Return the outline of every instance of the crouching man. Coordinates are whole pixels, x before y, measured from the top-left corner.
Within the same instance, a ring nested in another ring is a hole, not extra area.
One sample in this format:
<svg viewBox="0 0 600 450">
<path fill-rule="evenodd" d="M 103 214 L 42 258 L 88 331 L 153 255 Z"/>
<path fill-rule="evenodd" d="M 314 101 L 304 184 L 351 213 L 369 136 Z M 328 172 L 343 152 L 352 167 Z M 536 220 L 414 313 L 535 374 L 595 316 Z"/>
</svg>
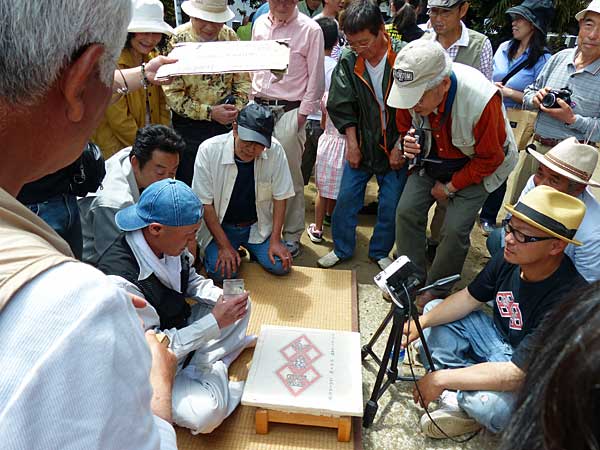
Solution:
<svg viewBox="0 0 600 450">
<path fill-rule="evenodd" d="M 291 174 L 283 147 L 272 135 L 274 128 L 274 118 L 269 108 L 253 103 L 242 109 L 230 133 L 214 137 L 201 144 L 196 157 L 192 187 L 204 205 L 206 227 L 202 227 L 198 234 L 198 243 L 208 275 L 219 284 L 225 278 L 235 278 L 241 262 L 237 249 L 240 245 L 248 250 L 252 259 L 256 259 L 263 268 L 277 276 L 289 273 L 292 263 L 292 255 L 281 239 L 286 209 L 286 201 L 295 195 Z"/>
<path fill-rule="evenodd" d="M 496 434 L 505 427 L 512 414 L 516 393 L 524 378 L 531 356 L 531 344 L 542 320 L 567 293 L 586 283 L 564 251 L 567 244 L 582 245 L 573 238 L 585 214 L 585 206 L 580 200 L 546 186 L 540 186 L 533 189 L 514 206 L 506 206 L 513 216 L 504 225 L 506 232 L 506 246 L 503 254 L 497 254 L 468 287 L 442 300 L 427 303 L 421 322 L 437 371 L 431 372 L 417 382 L 424 407 L 439 399 L 439 408 L 430 415 L 449 437 L 476 430 L 483 426 Z M 421 419 L 421 428 L 428 437 L 445 438 L 426 413 Z M 417 338 L 416 325 L 411 322 L 404 327 L 409 343 Z M 491 300 L 494 302 L 493 318 L 481 311 L 476 311 L 482 304 Z M 416 402 L 420 401 L 417 389 L 413 393 Z"/>
<path fill-rule="evenodd" d="M 98 268 L 108 275 L 114 275 L 113 281 L 132 293 L 144 297 L 150 305 L 139 312 L 146 329 L 160 328 L 170 341 L 170 346 L 178 358 L 179 365 L 173 388 L 172 400 L 173 420 L 176 424 L 191 429 L 194 434 L 211 432 L 235 409 L 241 398 L 243 383 L 229 383 L 228 367 L 244 348 L 254 342 L 255 338 L 246 335 L 249 316 L 248 295 L 244 294 L 223 301 L 222 290 L 196 273 L 191 264 L 191 256 L 186 249 L 188 244 L 194 241 L 202 215 L 202 205 L 191 189 L 180 181 L 166 179 L 154 183 L 144 190 L 138 203 L 119 211 L 114 218 L 118 226 L 124 233 L 107 249 L 98 262 Z M 193 299 L 196 303 L 190 306 L 185 297 Z"/>
</svg>

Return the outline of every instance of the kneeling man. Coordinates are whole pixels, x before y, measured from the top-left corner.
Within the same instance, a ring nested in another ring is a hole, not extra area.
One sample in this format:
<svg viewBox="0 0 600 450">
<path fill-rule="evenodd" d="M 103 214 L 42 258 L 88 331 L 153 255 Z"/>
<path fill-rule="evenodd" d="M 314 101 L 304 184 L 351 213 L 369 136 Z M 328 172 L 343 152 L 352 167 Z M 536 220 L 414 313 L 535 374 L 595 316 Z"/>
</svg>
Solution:
<svg viewBox="0 0 600 450">
<path fill-rule="evenodd" d="M 277 275 L 288 274 L 292 264 L 292 256 L 280 238 L 285 217 L 286 199 L 294 196 L 293 182 L 283 147 L 273 137 L 274 119 L 269 108 L 256 104 L 250 104 L 241 111 L 231 133 L 214 137 L 201 144 L 196 157 L 192 187 L 204 205 L 206 227 L 202 227 L 197 235 L 200 252 L 204 257 L 206 271 L 211 278 L 219 283 L 225 278 L 235 278 L 241 262 L 237 249 L 241 245 L 248 250 L 252 258 L 268 271 Z"/>
<path fill-rule="evenodd" d="M 513 218 L 503 224 L 507 234 L 504 254 L 497 254 L 468 287 L 442 300 L 437 300 L 427 304 L 421 322 L 437 371 L 431 372 L 416 383 L 421 394 L 423 407 L 440 398 L 440 407 L 430 415 L 447 435 L 453 436 L 476 430 L 483 426 L 495 433 L 501 431 L 510 419 L 516 397 L 516 391 L 522 383 L 531 357 L 531 345 L 540 323 L 545 316 L 565 295 L 586 283 L 564 251 L 567 244 L 582 245 L 573 238 L 585 214 L 585 206 L 580 200 L 546 186 L 539 186 L 530 191 L 514 207 L 506 206 Z M 426 413 L 421 420 L 421 428 L 426 435 L 436 438 L 445 438 Z M 410 343 L 418 337 L 414 322 L 404 327 Z M 493 318 L 478 309 L 491 299 L 494 303 Z M 415 388 L 414 399 L 419 402 L 419 394 Z"/>
<path fill-rule="evenodd" d="M 146 329 L 159 327 L 170 340 L 170 346 L 178 358 L 179 364 L 172 395 L 173 419 L 176 424 L 191 429 L 194 434 L 212 432 L 235 408 L 241 399 L 242 383 L 229 383 L 228 370 L 230 363 L 256 338 L 245 336 L 250 313 L 247 293 L 223 301 L 222 290 L 196 273 L 191 264 L 192 259 L 186 248 L 189 243 L 194 241 L 202 215 L 202 205 L 191 189 L 180 181 L 166 179 L 154 183 L 144 190 L 138 203 L 118 212 L 115 217 L 118 226 L 124 233 L 107 249 L 98 262 L 98 268 L 112 277 L 115 282 L 130 292 L 145 298 L 150 305 L 139 312 Z M 190 306 L 185 297 L 193 299 L 196 303 Z"/>
</svg>

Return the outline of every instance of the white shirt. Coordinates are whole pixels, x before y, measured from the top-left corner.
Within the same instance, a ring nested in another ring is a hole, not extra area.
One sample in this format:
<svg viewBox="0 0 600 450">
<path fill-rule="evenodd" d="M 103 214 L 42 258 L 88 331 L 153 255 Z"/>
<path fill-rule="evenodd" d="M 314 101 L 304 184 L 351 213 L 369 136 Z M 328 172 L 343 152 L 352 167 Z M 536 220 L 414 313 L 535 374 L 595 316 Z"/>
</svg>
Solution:
<svg viewBox="0 0 600 450">
<path fill-rule="evenodd" d="M 600 204 L 593 195 L 588 186 L 578 198 L 583 201 L 586 207 L 586 212 L 580 227 L 573 238 L 583 243 L 582 247 L 569 244 L 565 250 L 565 254 L 570 257 L 579 273 L 590 283 L 600 280 Z M 531 176 L 521 194 L 519 201 L 521 201 L 524 195 L 535 187 L 534 180 L 534 176 Z"/>
<path fill-rule="evenodd" d="M 188 326 L 179 329 L 173 328 L 163 331 L 169 338 L 171 342 L 170 347 L 180 361 L 190 352 L 199 348 L 208 342 L 219 337 L 221 332 L 214 316 L 210 311 L 222 293 L 222 289 L 214 285 L 213 281 L 197 274 L 193 267 L 190 267 L 188 282 L 188 288 L 184 295 L 197 301 L 201 306 L 202 314 L 195 314 L 196 320 L 189 322 Z M 139 280 L 145 279 L 154 274 L 164 286 L 181 293 L 180 279 L 181 275 L 181 258 L 167 255 L 159 259 L 150 248 L 144 238 L 141 229 L 133 232 L 126 232 L 126 240 L 132 251 L 140 268 Z M 136 310 L 143 321 L 145 329 L 153 329 L 159 327 L 160 319 L 154 308 L 149 304 L 144 308 Z M 113 282 L 133 294 L 144 297 L 142 292 L 133 284 L 121 277 L 115 276 L 110 276 Z"/>
<path fill-rule="evenodd" d="M 0 365 L 2 369 L 0 384 L 0 447 L 4 450 L 59 449 L 63 450 L 126 449 L 152 450 L 177 448 L 175 434 L 171 425 L 151 413 L 152 390 L 149 380 L 151 357 L 139 320 L 130 299 L 124 291 L 113 286 L 103 274 L 86 264 L 68 262 L 55 267 L 34 278 L 19 291 L 0 314 Z"/>
<path fill-rule="evenodd" d="M 192 188 L 203 204 L 214 206 L 220 224 L 226 213 L 237 176 L 237 168 L 234 158 L 234 143 L 233 132 L 214 137 L 202 143 L 199 148 L 195 162 Z M 254 174 L 257 218 L 257 222 L 250 227 L 249 242 L 256 244 L 262 243 L 269 238 L 272 232 L 273 216 L 273 200 L 285 200 L 295 195 L 290 171 L 284 150 L 280 143 L 273 136 L 271 147 L 267 149 L 254 161 Z M 204 221 L 198 232 L 198 244 L 202 253 L 213 239 Z"/>
<path fill-rule="evenodd" d="M 372 85 L 376 95 L 377 100 L 379 104 L 381 113 L 383 118 L 382 123 L 383 124 L 387 123 L 386 116 L 386 108 L 384 99 L 383 88 L 383 79 L 386 65 L 387 57 L 387 52 L 376 66 L 372 66 L 369 61 L 365 61 L 366 63 L 366 68 L 371 79 Z"/>
<path fill-rule="evenodd" d="M 337 60 L 331 57 L 326 55 L 324 58 L 325 82 L 325 92 L 328 93 L 331 83 L 332 73 L 335 68 L 337 64 Z M 322 112 L 320 108 L 317 113 L 310 114 L 307 118 L 311 120 L 321 120 L 322 116 Z"/>
</svg>

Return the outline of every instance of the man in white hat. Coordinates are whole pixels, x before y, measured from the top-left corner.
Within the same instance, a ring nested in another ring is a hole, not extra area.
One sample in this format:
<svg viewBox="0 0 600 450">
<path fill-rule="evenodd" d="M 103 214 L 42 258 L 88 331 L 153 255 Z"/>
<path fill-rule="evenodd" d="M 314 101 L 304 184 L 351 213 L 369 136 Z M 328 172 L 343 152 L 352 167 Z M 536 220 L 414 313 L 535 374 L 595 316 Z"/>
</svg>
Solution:
<svg viewBox="0 0 600 450">
<path fill-rule="evenodd" d="M 446 204 L 446 213 L 439 246 L 428 273 L 428 284 L 438 279 L 461 272 L 470 244 L 470 233 L 478 212 L 488 195 L 504 182 L 515 164 L 517 157 L 516 143 L 502 104 L 502 98 L 498 88 L 472 67 L 452 62 L 443 48 L 436 41 L 418 40 L 410 43 L 399 52 L 394 65 L 394 84 L 387 100 L 388 105 L 397 108 L 396 119 L 399 132 L 404 135 L 403 153 L 413 168 L 398 204 L 396 215 L 396 245 L 398 254 L 407 256 L 418 266 L 424 270 L 426 266 L 425 251 L 428 208 L 436 201 Z M 419 297 L 419 307 L 441 294 L 446 293 L 448 288 L 435 292 L 426 292 Z M 426 159 L 415 164 L 417 155 Z M 420 135 L 418 143 L 415 134 Z"/>
<path fill-rule="evenodd" d="M 525 106 L 539 111 L 535 126 L 534 142 L 539 152 L 544 154 L 564 139 L 573 136 L 581 142 L 593 145 L 600 141 L 600 102 L 594 100 L 600 96 L 600 0 L 594 0 L 583 10 L 574 15 L 579 24 L 577 47 L 562 50 L 551 57 L 534 83 L 525 89 L 523 100 Z M 537 160 L 531 156 L 526 156 L 519 163 L 517 176 L 512 197 L 516 198 L 522 190 L 530 176 L 536 172 Z M 567 99 L 565 87 L 571 92 Z"/>
<path fill-rule="evenodd" d="M 248 101 L 248 96 L 251 87 L 249 73 L 236 73 L 184 76 L 178 77 L 172 84 L 163 87 L 169 106 L 173 113 L 172 122 L 175 129 L 186 141 L 187 146 L 179 165 L 176 178 L 191 186 L 195 159 L 199 145 L 207 139 L 214 136 L 228 133 L 238 113 Z M 176 28 L 168 46 L 169 52 L 177 43 L 192 42 L 235 41 L 239 40 L 235 31 L 224 24 L 235 16 L 227 4 L 227 0 L 185 0 L 182 5 L 183 11 L 190 17 L 190 21 Z"/>
<path fill-rule="evenodd" d="M 324 40 L 322 31 L 318 24 L 307 16 L 300 13 L 297 6 L 298 0 L 269 0 L 270 12 L 256 19 L 253 28 L 253 40 L 290 39 L 290 61 L 288 72 L 280 79 L 269 71 L 254 72 L 252 82 L 252 95 L 256 103 L 262 104 L 271 108 L 276 118 L 276 123 L 273 135 L 281 144 L 285 151 L 293 181 L 295 194 L 293 198 L 288 199 L 283 234 L 286 245 L 294 258 L 300 253 L 300 239 L 305 227 L 304 182 L 301 168 L 304 145 L 306 140 L 305 125 L 308 115 L 318 110 L 324 90 Z"/>
<path fill-rule="evenodd" d="M 511 417 L 516 399 L 516 392 L 520 387 L 535 351 L 533 343 L 545 316 L 569 293 L 587 284 L 564 253 L 567 244 L 582 245 L 574 237 L 585 213 L 585 205 L 577 199 L 547 186 L 540 186 L 533 189 L 515 205 L 506 207 L 512 214 L 512 218 L 504 222 L 506 233 L 506 247 L 503 254 L 497 254 L 467 287 L 443 300 L 437 300 L 428 304 L 420 321 L 436 369 L 419 380 L 413 394 L 415 401 L 426 407 L 433 401 L 439 400 L 439 409 L 422 416 L 420 423 L 423 432 L 429 437 L 444 438 L 477 430 L 483 426 L 496 434 L 504 429 Z M 412 320 L 404 329 L 408 344 L 419 336 Z M 482 303 L 493 301 L 493 318 L 480 310 Z"/>
<path fill-rule="evenodd" d="M 545 155 L 530 147 L 526 150 L 540 163 L 536 173 L 530 177 L 519 199 L 521 199 L 536 186 L 544 185 L 549 186 L 583 201 L 586 207 L 586 213 L 575 237 L 586 244 L 582 246 L 568 245 L 565 252 L 572 260 L 580 274 L 590 283 L 600 280 L 600 229 L 598 225 L 600 221 L 600 204 L 588 187 L 600 187 L 600 184 L 591 179 L 598 161 L 598 150 L 590 145 L 580 144 L 575 137 L 571 137 L 558 144 Z M 493 256 L 504 246 L 504 233 L 503 229 L 496 229 L 487 240 L 488 249 Z"/>
</svg>

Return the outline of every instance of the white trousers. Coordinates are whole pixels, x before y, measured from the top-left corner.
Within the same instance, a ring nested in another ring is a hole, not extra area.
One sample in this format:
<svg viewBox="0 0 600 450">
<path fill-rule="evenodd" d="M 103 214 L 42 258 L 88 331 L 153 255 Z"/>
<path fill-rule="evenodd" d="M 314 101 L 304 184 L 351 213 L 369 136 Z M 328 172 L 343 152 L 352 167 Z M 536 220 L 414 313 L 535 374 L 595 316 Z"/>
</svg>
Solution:
<svg viewBox="0 0 600 450">
<path fill-rule="evenodd" d="M 273 134 L 283 147 L 285 151 L 293 182 L 295 197 L 287 199 L 285 223 L 283 229 L 283 238 L 288 241 L 299 241 L 304 230 L 305 222 L 305 213 L 304 182 L 302 174 L 302 156 L 306 139 L 305 127 L 298 131 L 298 108 L 284 113 L 276 123 Z"/>
<path fill-rule="evenodd" d="M 202 347 L 197 349 L 189 365 L 177 374 L 174 381 L 172 395 L 173 419 L 176 424 L 190 429 L 192 434 L 205 433 L 210 433 L 217 427 L 230 415 L 240 402 L 243 389 L 243 382 L 230 382 L 227 366 L 220 360 L 225 356 L 239 349 L 243 344 L 250 316 L 250 304 L 248 304 L 248 311 L 244 318 L 233 324 L 221 330 L 221 336 L 208 342 Z M 207 313 L 200 308 L 194 308 L 190 321 L 196 317 L 201 317 Z"/>
</svg>

